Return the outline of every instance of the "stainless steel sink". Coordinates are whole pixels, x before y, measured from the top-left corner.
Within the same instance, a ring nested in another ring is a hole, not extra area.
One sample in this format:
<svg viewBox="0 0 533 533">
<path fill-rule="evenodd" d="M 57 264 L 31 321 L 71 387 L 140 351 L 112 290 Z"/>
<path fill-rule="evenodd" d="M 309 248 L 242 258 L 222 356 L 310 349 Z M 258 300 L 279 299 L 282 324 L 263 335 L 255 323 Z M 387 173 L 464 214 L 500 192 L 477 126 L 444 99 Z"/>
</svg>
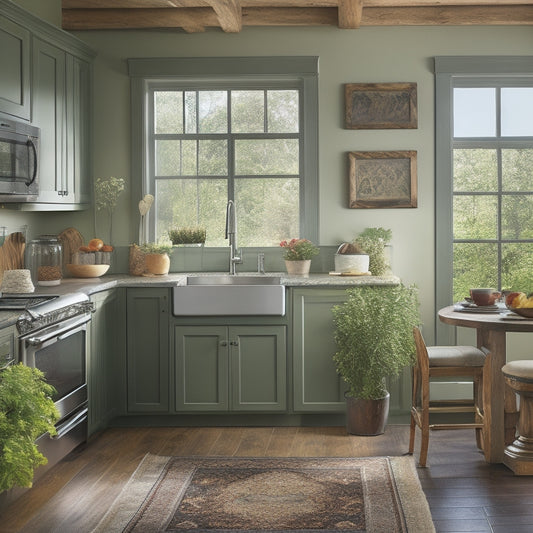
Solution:
<svg viewBox="0 0 533 533">
<path fill-rule="evenodd" d="M 195 276 L 187 276 L 187 285 L 280 285 L 280 276 L 257 276 L 235 275 L 230 275 L 219 274 L 215 275 Z"/>
<path fill-rule="evenodd" d="M 270 315 L 281 316 L 285 315 L 285 286 L 280 284 L 280 278 L 271 276 L 205 275 L 207 276 L 188 276 L 187 285 L 175 286 L 173 290 L 173 316 L 247 316 Z"/>
</svg>

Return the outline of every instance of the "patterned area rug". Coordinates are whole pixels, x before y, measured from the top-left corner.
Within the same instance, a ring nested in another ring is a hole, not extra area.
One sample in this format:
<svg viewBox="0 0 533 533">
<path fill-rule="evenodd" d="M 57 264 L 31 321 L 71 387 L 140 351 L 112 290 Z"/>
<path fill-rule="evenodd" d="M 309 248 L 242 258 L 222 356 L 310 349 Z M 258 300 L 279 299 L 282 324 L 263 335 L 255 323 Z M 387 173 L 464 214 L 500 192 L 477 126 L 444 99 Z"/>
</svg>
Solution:
<svg viewBox="0 0 533 533">
<path fill-rule="evenodd" d="M 245 458 L 223 457 L 163 457 L 147 454 L 117 499 L 95 529 L 93 533 L 128 532 L 146 533 L 159 532 L 179 533 L 188 532 L 208 533 L 247 532 L 349 532 L 386 533 L 405 532 L 428 533 L 434 530 L 427 502 L 421 489 L 412 457 L 348 458 Z"/>
</svg>

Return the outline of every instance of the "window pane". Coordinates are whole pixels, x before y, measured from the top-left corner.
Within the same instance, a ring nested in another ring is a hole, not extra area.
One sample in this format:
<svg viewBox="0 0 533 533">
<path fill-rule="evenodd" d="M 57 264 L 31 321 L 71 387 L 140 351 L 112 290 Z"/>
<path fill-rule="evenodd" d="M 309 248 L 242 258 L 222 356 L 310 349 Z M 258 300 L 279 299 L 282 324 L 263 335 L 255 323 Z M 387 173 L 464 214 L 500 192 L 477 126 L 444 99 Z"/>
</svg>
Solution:
<svg viewBox="0 0 533 533">
<path fill-rule="evenodd" d="M 496 111 L 495 98 L 496 92 L 494 88 L 455 88 L 453 92 L 453 100 L 454 137 L 492 137 L 496 135 Z"/>
<path fill-rule="evenodd" d="M 453 263 L 454 267 L 453 276 L 453 295 L 454 301 L 460 301 L 469 296 L 469 289 L 475 287 L 493 287 L 498 288 L 498 274 L 497 245 L 489 243 L 455 243 L 453 246 Z"/>
<path fill-rule="evenodd" d="M 155 120 L 155 133 L 183 133 L 183 95 L 181 91 L 156 91 L 154 94 Z"/>
<path fill-rule="evenodd" d="M 190 134 L 197 133 L 197 126 L 196 122 L 197 118 L 197 101 L 196 103 L 197 91 L 185 91 L 185 133 Z"/>
<path fill-rule="evenodd" d="M 453 235 L 454 239 L 496 239 L 498 235 L 497 232 L 497 211 L 498 205 L 496 196 L 488 195 L 490 196 L 454 196 L 453 207 Z"/>
<path fill-rule="evenodd" d="M 223 133 L 227 132 L 227 91 L 201 91 L 198 93 L 199 99 L 199 133 Z"/>
<path fill-rule="evenodd" d="M 497 155 L 496 150 L 471 149 L 457 149 L 453 151 L 453 190 L 468 192 L 496 191 L 498 188 L 498 178 Z"/>
<path fill-rule="evenodd" d="M 259 178 L 255 179 L 238 179 L 235 183 L 235 198 L 237 209 L 239 233 L 239 246 L 277 246 L 281 240 L 299 235 L 299 180 L 295 178 Z"/>
<path fill-rule="evenodd" d="M 155 173 L 159 176 L 164 176 L 181 175 L 181 165 L 180 140 L 155 140 Z"/>
<path fill-rule="evenodd" d="M 232 122 L 232 132 L 237 133 L 264 133 L 264 91 L 259 91 L 231 91 L 231 98 Z"/>
<path fill-rule="evenodd" d="M 502 151 L 502 187 L 504 191 L 533 191 L 533 149 L 507 149 Z"/>
<path fill-rule="evenodd" d="M 510 290 L 524 292 L 528 293 L 533 292 L 533 280 L 531 274 L 531 266 L 533 263 L 533 243 L 508 244 L 504 243 L 502 247 L 502 290 Z"/>
<path fill-rule="evenodd" d="M 298 174 L 299 170 L 299 145 L 297 139 L 263 139 L 259 140 L 237 140 L 235 143 L 235 169 L 236 175 L 275 175 Z"/>
<path fill-rule="evenodd" d="M 212 246 L 226 246 L 227 242 L 224 237 L 226 200 L 227 196 L 227 179 L 177 179 L 175 180 L 156 180 L 156 187 L 156 240 L 162 237 L 168 238 L 168 231 L 174 228 L 200 225 L 205 226 L 207 231 L 206 244 Z"/>
<path fill-rule="evenodd" d="M 502 238 L 507 239 L 533 239 L 533 196 L 519 195 L 504 195 L 502 198 Z"/>
<path fill-rule="evenodd" d="M 297 133 L 299 130 L 298 126 L 299 106 L 299 98 L 298 91 L 294 90 L 269 90 L 267 94 L 268 122 L 267 128 L 269 133 Z"/>
<path fill-rule="evenodd" d="M 512 88 L 501 88 L 501 132 L 502 136 L 533 136 L 533 88 L 529 87 L 516 87 Z"/>
<path fill-rule="evenodd" d="M 227 141 L 223 140 L 219 141 L 209 140 L 201 140 L 199 143 L 199 174 L 204 176 L 211 175 L 228 176 L 227 165 Z"/>
</svg>

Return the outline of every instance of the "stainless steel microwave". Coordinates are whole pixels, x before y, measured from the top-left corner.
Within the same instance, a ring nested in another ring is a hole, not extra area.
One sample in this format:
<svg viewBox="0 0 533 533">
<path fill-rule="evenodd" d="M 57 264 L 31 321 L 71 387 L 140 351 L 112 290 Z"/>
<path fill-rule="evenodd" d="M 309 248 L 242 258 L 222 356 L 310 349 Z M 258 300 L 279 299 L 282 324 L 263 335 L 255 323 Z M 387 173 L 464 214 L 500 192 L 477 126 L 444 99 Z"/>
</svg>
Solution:
<svg viewBox="0 0 533 533">
<path fill-rule="evenodd" d="M 0 118 L 0 202 L 27 202 L 36 200 L 39 192 L 39 145 L 40 129 L 25 123 L 8 119 Z"/>
</svg>

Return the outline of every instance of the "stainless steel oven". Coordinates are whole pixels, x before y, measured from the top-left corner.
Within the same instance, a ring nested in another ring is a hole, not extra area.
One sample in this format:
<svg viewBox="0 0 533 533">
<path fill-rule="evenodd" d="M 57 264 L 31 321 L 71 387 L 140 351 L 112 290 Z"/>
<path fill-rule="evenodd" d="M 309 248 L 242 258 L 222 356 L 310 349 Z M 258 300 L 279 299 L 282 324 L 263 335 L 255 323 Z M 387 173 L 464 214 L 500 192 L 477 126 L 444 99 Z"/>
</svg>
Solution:
<svg viewBox="0 0 533 533">
<path fill-rule="evenodd" d="M 0 202 L 24 202 L 36 200 L 39 192 L 39 145 L 40 129 L 22 122 L 0 118 Z"/>
<path fill-rule="evenodd" d="M 19 354 L 21 362 L 28 366 L 37 368 L 44 373 L 46 381 L 57 389 L 53 398 L 61 417 L 56 425 L 57 435 L 51 438 L 47 433 L 38 439 L 39 450 L 48 458 L 48 468 L 56 463 L 77 446 L 87 440 L 88 408 L 87 381 L 87 325 L 91 318 L 92 305 L 86 295 L 75 293 L 59 297 L 43 304 L 27 309 L 17 322 L 19 333 Z"/>
</svg>

